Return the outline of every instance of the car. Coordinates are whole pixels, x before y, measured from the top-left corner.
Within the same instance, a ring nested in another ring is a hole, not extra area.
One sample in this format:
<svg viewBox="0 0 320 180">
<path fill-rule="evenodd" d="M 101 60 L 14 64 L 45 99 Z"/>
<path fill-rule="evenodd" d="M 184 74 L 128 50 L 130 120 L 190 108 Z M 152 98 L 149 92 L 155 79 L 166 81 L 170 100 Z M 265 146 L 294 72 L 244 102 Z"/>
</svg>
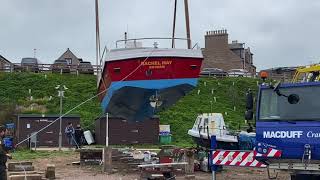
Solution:
<svg viewBox="0 0 320 180">
<path fill-rule="evenodd" d="M 38 61 L 37 58 L 33 58 L 25 57 L 27 58 L 22 58 L 21 62 L 21 66 L 20 67 L 16 67 L 16 69 L 24 72 L 28 71 L 33 72 L 34 72 L 38 73 L 40 70 L 38 65 Z"/>
<path fill-rule="evenodd" d="M 220 77 L 224 77 L 228 75 L 227 72 L 223 71 L 222 69 L 216 68 L 204 68 L 200 73 L 201 76 L 213 76 Z"/>
<path fill-rule="evenodd" d="M 91 62 L 87 62 L 83 61 L 84 62 L 80 62 L 77 69 L 80 74 L 94 74 L 94 70 L 92 64 L 91 66 Z"/>
<path fill-rule="evenodd" d="M 231 69 L 229 70 L 228 71 L 228 76 L 231 77 L 252 77 L 252 74 L 247 71 L 248 70 L 242 69 Z"/>
<path fill-rule="evenodd" d="M 57 59 L 59 60 L 55 60 L 51 67 L 52 73 L 70 73 L 70 66 L 68 64 L 67 60 L 63 59 Z"/>
</svg>

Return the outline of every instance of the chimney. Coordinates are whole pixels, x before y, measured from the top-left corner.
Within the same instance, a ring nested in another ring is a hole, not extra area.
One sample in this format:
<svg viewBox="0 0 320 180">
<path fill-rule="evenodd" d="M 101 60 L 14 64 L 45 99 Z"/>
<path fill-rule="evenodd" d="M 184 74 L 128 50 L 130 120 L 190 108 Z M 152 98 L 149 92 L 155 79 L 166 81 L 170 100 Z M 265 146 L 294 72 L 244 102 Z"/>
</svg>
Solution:
<svg viewBox="0 0 320 180">
<path fill-rule="evenodd" d="M 228 35 L 227 30 L 223 29 L 218 30 L 208 31 L 207 31 L 205 35 L 205 47 L 208 48 L 212 47 L 221 46 L 224 48 L 228 49 Z"/>
</svg>

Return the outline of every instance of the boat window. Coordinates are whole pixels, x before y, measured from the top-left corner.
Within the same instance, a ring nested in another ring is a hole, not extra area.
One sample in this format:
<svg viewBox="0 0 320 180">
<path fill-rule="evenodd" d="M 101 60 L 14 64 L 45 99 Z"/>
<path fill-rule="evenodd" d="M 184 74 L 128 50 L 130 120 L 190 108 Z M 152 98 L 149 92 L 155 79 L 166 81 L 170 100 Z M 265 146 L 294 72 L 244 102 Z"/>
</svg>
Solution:
<svg viewBox="0 0 320 180">
<path fill-rule="evenodd" d="M 203 129 L 204 127 L 204 132 L 207 132 L 208 120 L 208 118 L 205 118 L 204 120 L 204 124 Z"/>
<path fill-rule="evenodd" d="M 197 65 L 190 65 L 190 68 L 193 70 L 197 69 Z"/>
<path fill-rule="evenodd" d="M 121 72 L 120 68 L 114 68 L 114 73 L 120 74 L 119 73 Z"/>
</svg>

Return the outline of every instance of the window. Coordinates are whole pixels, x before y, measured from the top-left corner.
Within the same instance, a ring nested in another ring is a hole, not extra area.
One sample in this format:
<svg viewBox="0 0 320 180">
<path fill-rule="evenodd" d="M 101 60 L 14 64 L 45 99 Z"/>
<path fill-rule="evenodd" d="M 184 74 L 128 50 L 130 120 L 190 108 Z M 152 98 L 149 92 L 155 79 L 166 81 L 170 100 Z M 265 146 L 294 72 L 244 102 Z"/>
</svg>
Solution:
<svg viewBox="0 0 320 180">
<path fill-rule="evenodd" d="M 65 58 L 66 62 L 67 60 L 68 65 L 72 64 L 72 58 Z"/>
<path fill-rule="evenodd" d="M 273 89 L 263 89 L 261 92 L 260 105 L 259 120 L 316 120 L 320 120 L 320 96 L 319 92 L 320 88 L 319 86 L 303 86 L 301 87 L 295 87 L 279 88 L 279 91 L 283 94 L 287 96 L 294 94 L 298 95 L 300 100 L 297 104 L 290 104 L 287 97 L 282 96 L 278 96 L 276 92 L 273 91 Z"/>
<path fill-rule="evenodd" d="M 197 69 L 197 65 L 190 65 L 190 68 L 193 70 Z"/>
<path fill-rule="evenodd" d="M 119 74 L 120 74 L 121 71 L 119 67 L 118 68 L 114 68 L 114 73 Z"/>
<path fill-rule="evenodd" d="M 204 132 L 207 132 L 208 122 L 208 118 L 205 118 L 204 121 L 204 126 L 203 129 L 204 127 Z"/>
</svg>

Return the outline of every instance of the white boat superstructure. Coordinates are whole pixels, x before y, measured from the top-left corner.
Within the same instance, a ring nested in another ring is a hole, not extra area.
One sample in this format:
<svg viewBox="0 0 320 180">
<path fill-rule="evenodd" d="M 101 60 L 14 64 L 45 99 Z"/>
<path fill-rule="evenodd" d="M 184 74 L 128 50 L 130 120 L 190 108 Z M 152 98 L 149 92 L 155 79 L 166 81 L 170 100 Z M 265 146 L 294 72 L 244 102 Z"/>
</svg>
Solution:
<svg viewBox="0 0 320 180">
<path fill-rule="evenodd" d="M 188 134 L 194 138 L 204 139 L 208 140 L 213 135 L 215 135 L 217 141 L 225 142 L 230 143 L 237 143 L 238 139 L 236 135 L 230 135 L 230 133 L 227 129 L 224 120 L 223 115 L 220 113 L 205 113 L 198 116 L 194 124 L 193 128 L 188 131 Z"/>
</svg>

